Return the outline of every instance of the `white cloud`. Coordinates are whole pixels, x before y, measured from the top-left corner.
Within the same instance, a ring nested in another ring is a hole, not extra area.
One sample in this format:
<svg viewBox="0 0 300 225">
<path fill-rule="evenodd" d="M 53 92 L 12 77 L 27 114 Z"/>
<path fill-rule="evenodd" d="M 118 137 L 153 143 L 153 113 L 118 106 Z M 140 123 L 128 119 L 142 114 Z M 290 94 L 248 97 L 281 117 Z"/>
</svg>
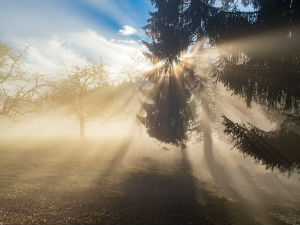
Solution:
<svg viewBox="0 0 300 225">
<path fill-rule="evenodd" d="M 121 34 L 126 36 L 131 35 L 137 33 L 137 31 L 134 27 L 127 25 L 125 25 L 124 24 L 123 29 L 119 30 L 119 34 L 120 32 Z"/>
<path fill-rule="evenodd" d="M 52 38 L 36 41 L 29 48 L 27 52 L 26 63 L 27 69 L 33 72 L 38 72 L 46 74 L 54 74 L 62 69 L 64 63 L 68 67 L 75 64 L 79 65 L 88 63 L 85 57 L 79 54 L 75 51 L 67 46 L 69 40 L 63 41 L 56 37 L 52 37 Z"/>
<path fill-rule="evenodd" d="M 57 72 L 62 70 L 61 59 L 69 65 L 81 62 L 99 62 L 99 59 L 105 65 L 109 72 L 119 76 L 125 66 L 134 69 L 139 66 L 136 59 L 143 57 L 143 46 L 139 40 L 121 40 L 120 35 L 130 35 L 134 34 L 142 39 L 145 35 L 139 27 L 138 19 L 140 15 L 135 13 L 131 3 L 125 1 L 117 2 L 110 0 L 87 0 L 83 3 L 77 5 L 67 1 L 61 1 L 45 0 L 41 3 L 35 0 L 29 0 L 25 2 L 14 0 L 0 0 L 0 21 L 0 41 L 16 49 L 20 50 L 29 43 L 31 46 L 27 52 L 26 66 L 28 66 L 28 70 L 49 74 L 58 74 Z M 105 24 L 106 22 L 101 23 L 101 19 L 95 21 L 95 16 L 91 16 L 81 12 L 81 5 L 89 9 L 93 9 L 99 16 L 103 15 L 111 19 L 116 22 L 114 26 Z M 117 33 L 121 24 L 127 24 Z"/>
<path fill-rule="evenodd" d="M 124 68 L 135 70 L 139 70 L 139 68 L 145 68 L 146 60 L 143 55 L 144 47 L 142 44 L 137 41 L 129 40 L 110 40 L 105 38 L 93 30 L 89 29 L 81 32 L 74 32 L 44 39 L 36 40 L 27 53 L 27 61 L 26 63 L 29 69 L 42 72 L 42 73 L 55 74 L 63 69 L 61 62 L 62 61 L 68 66 L 76 64 L 86 63 L 90 62 L 95 63 L 101 61 L 105 66 L 111 79 L 127 78 L 125 73 L 124 75 Z"/>
</svg>

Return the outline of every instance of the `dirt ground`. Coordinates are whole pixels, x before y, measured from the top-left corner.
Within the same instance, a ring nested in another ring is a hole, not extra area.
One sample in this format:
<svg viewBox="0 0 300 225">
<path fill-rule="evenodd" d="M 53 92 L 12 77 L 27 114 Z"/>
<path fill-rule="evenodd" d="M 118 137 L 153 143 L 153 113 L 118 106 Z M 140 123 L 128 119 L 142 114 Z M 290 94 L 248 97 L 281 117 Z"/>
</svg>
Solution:
<svg viewBox="0 0 300 225">
<path fill-rule="evenodd" d="M 72 140 L 50 140 L 38 141 L 10 140 L 0 142 L 0 224 L 159 224 L 291 224 L 299 224 L 300 191 L 298 175 L 285 176 L 265 169 L 231 150 L 227 152 L 215 151 L 213 160 L 206 161 L 200 146 L 190 146 L 186 150 L 174 149 L 169 149 L 151 141 L 134 141 L 129 137 L 123 137 L 119 141 L 103 140 L 81 142 Z"/>
</svg>

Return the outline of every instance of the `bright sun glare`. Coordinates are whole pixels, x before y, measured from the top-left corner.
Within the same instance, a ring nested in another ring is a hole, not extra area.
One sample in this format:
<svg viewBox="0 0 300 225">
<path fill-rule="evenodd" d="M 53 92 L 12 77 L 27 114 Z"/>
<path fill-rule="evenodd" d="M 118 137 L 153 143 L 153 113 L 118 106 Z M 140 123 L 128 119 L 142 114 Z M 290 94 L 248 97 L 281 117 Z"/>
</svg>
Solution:
<svg viewBox="0 0 300 225">
<path fill-rule="evenodd" d="M 0 9 L 0 225 L 9 224 L 194 224 L 296 225 L 300 223 L 300 150 L 299 116 L 300 96 L 299 62 L 300 58 L 299 1 L 291 0 L 266 1 L 260 0 L 235 1 L 229 0 L 215 1 L 193 0 L 176 1 L 164 0 L 131 1 L 127 0 L 98 0 L 76 1 L 58 0 L 31 1 L 0 0 Z"/>
</svg>

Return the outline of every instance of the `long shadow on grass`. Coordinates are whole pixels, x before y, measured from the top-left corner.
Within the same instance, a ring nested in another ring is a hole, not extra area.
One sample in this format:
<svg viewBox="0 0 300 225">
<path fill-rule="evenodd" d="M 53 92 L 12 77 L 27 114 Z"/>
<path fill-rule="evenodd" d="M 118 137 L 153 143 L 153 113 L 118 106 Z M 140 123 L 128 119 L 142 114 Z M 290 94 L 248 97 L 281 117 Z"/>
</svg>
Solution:
<svg viewBox="0 0 300 225">
<path fill-rule="evenodd" d="M 234 178 L 235 174 L 229 174 L 228 170 L 226 169 L 226 165 L 221 164 L 215 160 L 213 152 L 213 145 L 211 131 L 210 126 L 207 126 L 204 132 L 204 154 L 208 167 L 208 169 L 215 183 L 220 190 L 228 197 L 239 204 L 240 204 L 240 212 L 238 213 L 234 212 L 228 208 L 225 209 L 228 215 L 233 218 L 233 221 L 240 221 L 241 217 L 240 213 L 247 215 L 257 222 L 261 221 L 264 224 L 286 224 L 269 214 L 265 207 L 258 203 L 254 204 L 247 199 L 239 193 L 233 185 L 234 183 L 233 176 Z M 255 194 L 261 198 L 265 197 L 260 189 L 256 187 L 253 180 L 250 176 L 246 176 L 248 171 L 243 167 L 240 167 L 241 171 L 238 172 L 242 177 L 247 184 L 247 185 L 251 190 L 253 194 Z M 240 223 L 244 225 L 244 222 Z"/>
<path fill-rule="evenodd" d="M 109 188 L 107 196 L 104 201 L 99 195 L 99 208 L 104 208 L 107 213 L 108 217 L 97 220 L 97 222 L 104 223 L 108 222 L 122 224 L 204 224 L 205 218 L 199 211 L 199 207 L 196 196 L 196 187 L 194 183 L 194 179 L 190 174 L 190 165 L 187 159 L 186 154 L 183 150 L 182 155 L 182 162 L 179 161 L 177 169 L 169 174 L 159 168 L 163 167 L 157 162 L 149 158 L 144 158 L 142 162 L 136 162 L 139 169 L 128 172 L 124 177 L 123 181 L 117 185 L 114 185 Z M 111 178 L 119 176 L 116 171 L 110 174 Z M 98 204 L 94 201 L 94 207 Z"/>
<path fill-rule="evenodd" d="M 120 142 L 120 143 L 117 148 L 115 153 L 114 153 L 113 157 L 109 162 L 107 167 L 101 175 L 96 179 L 96 183 L 104 183 L 107 178 L 118 169 L 122 167 L 122 162 L 129 149 L 130 146 L 133 138 L 133 136 L 129 136 L 131 137 L 126 138 Z"/>
<path fill-rule="evenodd" d="M 239 224 L 257 224 L 244 211 L 240 209 L 240 205 L 223 198 L 216 197 L 203 188 L 207 184 L 195 180 L 191 173 L 191 165 L 187 158 L 185 150 L 183 150 L 181 160 L 176 162 L 175 168 L 167 163 L 160 163 L 150 158 L 145 158 L 139 162 L 136 162 L 135 169 L 130 170 L 126 173 L 121 173 L 114 171 L 105 175 L 111 180 L 121 180 L 121 182 L 103 185 L 103 180 L 96 182 L 94 188 L 85 195 L 84 200 L 89 203 L 84 205 L 84 211 L 76 213 L 78 217 L 87 217 L 95 223 L 104 224 L 199 224 L 232 224 L 232 220 Z M 226 209 L 234 211 L 238 215 L 234 218 L 228 214 Z M 167 171 L 166 168 L 173 168 L 172 171 Z M 201 200 L 199 202 L 199 196 L 201 196 Z"/>
<path fill-rule="evenodd" d="M 204 132 L 204 154 L 208 167 L 209 171 L 217 186 L 223 191 L 224 191 L 227 196 L 236 201 L 245 201 L 245 199 L 231 186 L 232 182 L 232 178 L 231 177 L 224 166 L 216 162 L 216 161 L 213 154 L 213 148 L 211 132 L 210 127 L 207 127 L 205 131 Z"/>
</svg>

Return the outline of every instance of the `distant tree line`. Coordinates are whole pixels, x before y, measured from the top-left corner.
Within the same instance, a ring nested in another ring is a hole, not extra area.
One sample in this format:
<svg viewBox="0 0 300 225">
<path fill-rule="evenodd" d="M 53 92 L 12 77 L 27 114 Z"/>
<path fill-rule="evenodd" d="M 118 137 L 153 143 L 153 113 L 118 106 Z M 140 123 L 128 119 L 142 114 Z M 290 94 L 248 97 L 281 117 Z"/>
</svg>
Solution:
<svg viewBox="0 0 300 225">
<path fill-rule="evenodd" d="M 127 105 L 128 101 L 133 100 L 138 101 L 133 96 L 137 91 L 135 85 L 129 81 L 122 81 L 116 85 L 110 82 L 106 72 L 102 63 L 97 64 L 88 62 L 88 63 L 72 65 L 70 66 L 63 63 L 62 67 L 62 71 L 55 74 L 48 74 L 34 73 L 25 67 L 26 55 L 27 51 L 30 46 L 24 47 L 21 51 L 17 51 L 5 44 L 0 42 L 0 117 L 13 120 L 23 119 L 25 115 L 37 115 L 53 113 L 59 109 L 63 114 L 71 116 L 74 115 L 78 120 L 80 138 L 85 138 L 86 122 L 92 119 L 99 118 L 108 118 L 121 115 L 125 113 L 130 113 Z M 119 103 L 124 101 L 125 105 Z"/>
</svg>

